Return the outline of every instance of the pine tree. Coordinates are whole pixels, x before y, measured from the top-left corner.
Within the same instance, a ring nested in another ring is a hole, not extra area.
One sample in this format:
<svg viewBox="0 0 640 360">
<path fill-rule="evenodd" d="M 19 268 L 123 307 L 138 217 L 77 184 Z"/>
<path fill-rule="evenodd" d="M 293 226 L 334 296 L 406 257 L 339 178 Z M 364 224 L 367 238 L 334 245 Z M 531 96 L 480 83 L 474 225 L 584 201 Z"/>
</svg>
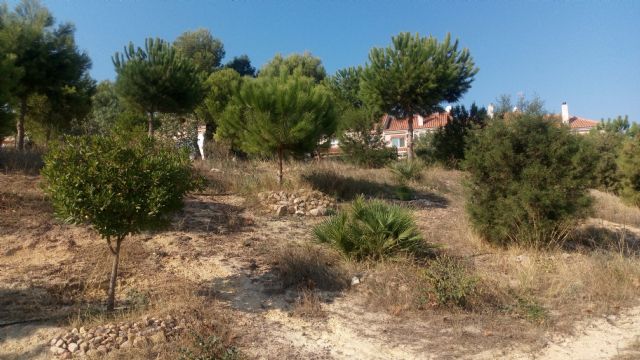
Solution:
<svg viewBox="0 0 640 360">
<path fill-rule="evenodd" d="M 379 122 L 382 114 L 374 107 L 364 101 L 360 93 L 360 87 L 362 67 L 350 67 L 336 71 L 335 75 L 327 78 L 326 82 L 334 97 L 338 114 L 337 134 L 341 150 L 345 155 L 345 159 L 350 162 L 369 167 L 382 167 L 392 160 L 397 158 L 397 151 L 393 148 L 387 148 Z"/>
<path fill-rule="evenodd" d="M 224 47 L 221 40 L 213 37 L 209 30 L 202 28 L 193 31 L 188 31 L 180 35 L 175 41 L 173 45 L 177 50 L 180 55 L 191 60 L 198 71 L 206 74 L 207 76 L 220 68 L 221 62 L 225 55 Z"/>
<path fill-rule="evenodd" d="M 203 99 L 205 92 L 202 78 L 191 61 L 179 55 L 172 45 L 160 39 L 153 39 L 147 38 L 145 42 L 145 48 L 135 48 L 132 42 L 125 48 L 123 53 L 118 52 L 114 55 L 113 60 L 117 75 L 116 88 L 118 95 L 130 105 L 145 113 L 147 117 L 149 136 L 153 136 L 154 131 L 155 113 L 164 112 L 180 114 L 191 112 Z"/>
<path fill-rule="evenodd" d="M 3 15 L 4 32 L 8 32 L 11 40 L 9 44 L 9 51 L 14 59 L 14 63 L 20 72 L 13 94 L 17 98 L 19 114 L 16 125 L 18 149 L 24 149 L 25 121 L 28 115 L 28 102 L 31 97 L 39 95 L 45 95 L 50 102 L 52 114 L 61 113 L 64 109 L 64 102 L 60 100 L 67 94 L 80 91 L 79 86 L 84 85 L 87 78 L 91 63 L 87 54 L 78 50 L 74 38 L 75 29 L 71 24 L 65 23 L 54 28 L 55 21 L 51 13 L 36 0 L 23 0 L 12 13 L 6 12 Z M 43 121 L 56 120 L 51 117 L 44 117 Z"/>
<path fill-rule="evenodd" d="M 370 51 L 368 63 L 364 70 L 362 86 L 363 96 L 382 110 L 395 117 L 409 119 L 409 128 L 408 157 L 413 158 L 413 114 L 426 116 L 437 110 L 443 102 L 456 102 L 470 87 L 477 70 L 468 49 L 458 50 L 458 40 L 452 42 L 449 34 L 442 42 L 432 37 L 422 37 L 418 34 L 401 33 L 392 38 L 392 46 L 385 48 L 374 48 Z"/>
<path fill-rule="evenodd" d="M 217 135 L 237 141 L 239 147 L 247 153 L 261 155 L 276 155 L 278 160 L 278 183 L 283 184 L 283 159 L 289 155 L 302 155 L 312 151 L 317 147 L 320 140 L 333 134 L 335 127 L 335 117 L 334 106 L 329 92 L 325 87 L 315 84 L 312 78 L 301 76 L 281 76 L 279 77 L 263 77 L 245 82 L 234 102 L 227 110 L 222 118 Z"/>
<path fill-rule="evenodd" d="M 242 76 L 256 77 L 256 68 L 252 66 L 248 55 L 241 55 L 236 57 L 235 57 L 230 61 L 225 64 L 225 68 L 232 69 L 239 73 Z"/>
<path fill-rule="evenodd" d="M 289 75 L 304 76 L 312 78 L 317 82 L 322 81 L 326 76 L 326 71 L 320 59 L 307 52 L 300 54 L 292 54 L 286 57 L 286 58 L 279 54 L 278 54 L 260 69 L 258 76 L 261 77 L 277 77 Z"/>
<path fill-rule="evenodd" d="M 486 109 L 477 107 L 474 102 L 468 111 L 465 107 L 460 105 L 453 107 L 450 113 L 451 119 L 446 125 L 435 133 L 432 140 L 432 144 L 434 151 L 433 155 L 435 160 L 446 166 L 456 168 L 465 156 L 465 150 L 467 142 L 467 138 L 473 128 L 482 128 L 487 120 L 487 116 Z"/>
</svg>

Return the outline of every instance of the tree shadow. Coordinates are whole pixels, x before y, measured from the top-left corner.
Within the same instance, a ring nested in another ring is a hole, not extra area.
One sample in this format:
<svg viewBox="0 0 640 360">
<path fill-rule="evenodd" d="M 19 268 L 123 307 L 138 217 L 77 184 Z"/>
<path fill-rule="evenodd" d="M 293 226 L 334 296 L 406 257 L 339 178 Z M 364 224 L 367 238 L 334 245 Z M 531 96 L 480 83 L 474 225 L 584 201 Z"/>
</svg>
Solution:
<svg viewBox="0 0 640 360">
<path fill-rule="evenodd" d="M 245 231 L 253 225 L 252 220 L 242 215 L 243 207 L 218 202 L 208 196 L 196 195 L 185 200 L 185 205 L 182 211 L 175 215 L 171 225 L 172 230 L 179 231 L 206 233 L 227 234 Z"/>
<path fill-rule="evenodd" d="M 369 180 L 355 178 L 341 175 L 331 172 L 311 172 L 313 173 L 303 175 L 302 179 L 314 189 L 344 201 L 350 201 L 361 195 L 368 197 L 391 200 L 399 204 L 420 208 L 446 207 L 449 203 L 447 199 L 439 195 L 412 188 L 412 199 L 405 201 L 398 199 L 398 186 Z"/>
<path fill-rule="evenodd" d="M 618 227 L 614 228 L 589 225 L 577 229 L 572 233 L 564 245 L 565 250 L 576 251 L 584 249 L 592 251 L 603 251 L 620 253 L 626 256 L 631 256 L 640 255 L 640 235 L 629 230 L 623 227 Z"/>
</svg>

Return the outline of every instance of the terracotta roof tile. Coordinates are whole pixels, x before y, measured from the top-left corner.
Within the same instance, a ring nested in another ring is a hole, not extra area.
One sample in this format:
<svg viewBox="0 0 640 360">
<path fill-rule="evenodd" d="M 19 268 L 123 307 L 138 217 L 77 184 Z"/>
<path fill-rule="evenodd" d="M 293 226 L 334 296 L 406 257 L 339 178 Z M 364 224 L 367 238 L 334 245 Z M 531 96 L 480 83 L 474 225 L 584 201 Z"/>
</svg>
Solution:
<svg viewBox="0 0 640 360">
<path fill-rule="evenodd" d="M 414 120 L 413 124 L 415 129 L 429 129 L 442 127 L 446 125 L 450 119 L 449 113 L 445 112 L 439 113 L 434 113 L 428 116 L 424 117 L 424 121 L 422 126 L 419 125 L 418 116 L 414 114 Z M 382 120 L 384 126 L 383 130 L 395 131 L 400 130 L 408 130 L 408 118 L 401 119 L 397 119 L 388 115 L 384 115 Z"/>
<path fill-rule="evenodd" d="M 584 128 L 591 128 L 595 127 L 600 123 L 597 121 L 583 118 L 575 116 L 574 116 L 569 119 L 569 125 L 571 129 Z"/>
</svg>

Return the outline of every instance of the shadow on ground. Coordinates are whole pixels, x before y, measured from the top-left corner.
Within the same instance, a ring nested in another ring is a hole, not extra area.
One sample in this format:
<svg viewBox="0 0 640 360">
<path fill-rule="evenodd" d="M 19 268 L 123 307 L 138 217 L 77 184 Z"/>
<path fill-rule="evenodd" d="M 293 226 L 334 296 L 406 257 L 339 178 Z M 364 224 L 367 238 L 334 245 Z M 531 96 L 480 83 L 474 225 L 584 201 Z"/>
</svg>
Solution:
<svg viewBox="0 0 640 360">
<path fill-rule="evenodd" d="M 574 251 L 582 249 L 595 250 L 614 252 L 629 256 L 633 256 L 640 255 L 640 235 L 623 227 L 618 227 L 614 228 L 589 225 L 574 231 L 565 245 L 566 250 L 570 250 Z"/>
<path fill-rule="evenodd" d="M 385 182 L 383 183 L 370 180 L 358 179 L 347 176 L 340 175 L 332 172 L 314 172 L 301 177 L 307 183 L 314 189 L 337 198 L 339 200 L 347 201 L 355 199 L 359 195 L 370 197 L 395 200 L 400 203 L 408 203 L 408 201 L 401 201 L 397 200 L 397 186 L 389 184 Z M 412 189 L 414 206 L 423 208 L 428 207 L 446 207 L 448 204 L 448 200 L 440 195 L 415 189 Z"/>
<path fill-rule="evenodd" d="M 185 205 L 182 211 L 174 217 L 172 228 L 177 231 L 184 231 L 202 233 L 229 234 L 243 231 L 252 226 L 252 221 L 242 215 L 243 207 L 217 202 L 209 197 L 205 196 L 197 196 L 185 200 Z"/>
</svg>

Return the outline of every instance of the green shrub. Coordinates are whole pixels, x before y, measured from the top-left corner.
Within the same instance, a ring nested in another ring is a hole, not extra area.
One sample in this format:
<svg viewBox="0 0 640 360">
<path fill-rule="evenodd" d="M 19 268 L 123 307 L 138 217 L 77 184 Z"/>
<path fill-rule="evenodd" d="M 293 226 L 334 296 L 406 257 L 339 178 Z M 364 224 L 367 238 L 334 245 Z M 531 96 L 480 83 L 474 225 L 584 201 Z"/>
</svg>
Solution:
<svg viewBox="0 0 640 360">
<path fill-rule="evenodd" d="M 315 236 L 320 242 L 329 243 L 349 257 L 360 260 L 368 258 L 373 259 L 381 259 L 402 253 L 417 254 L 424 254 L 428 249 L 418 229 L 412 216 L 408 210 L 377 200 L 365 200 L 360 197 L 355 200 L 347 211 L 343 211 L 332 217 L 315 227 L 314 232 Z"/>
<path fill-rule="evenodd" d="M 429 266 L 425 271 L 425 276 L 430 286 L 436 297 L 437 301 L 440 305 L 451 305 L 463 307 L 467 306 L 469 298 L 475 293 L 478 280 L 477 277 L 473 276 L 464 264 L 455 258 L 448 256 L 441 256 L 429 262 Z"/>
<path fill-rule="evenodd" d="M 199 182 L 191 168 L 191 164 L 186 153 L 147 137 L 101 136 L 85 137 L 67 137 L 65 142 L 52 147 L 46 156 L 42 175 L 46 181 L 44 187 L 52 202 L 57 216 L 69 222 L 89 224 L 105 239 L 114 257 L 107 308 L 113 310 L 119 255 L 121 242 L 127 235 L 157 228 L 169 222 L 171 214 L 183 206 L 183 195 L 199 186 Z"/>
<path fill-rule="evenodd" d="M 548 247 L 563 242 L 580 218 L 586 216 L 592 201 L 587 191 L 591 182 L 592 166 L 594 156 L 588 147 L 580 146 L 580 140 L 565 127 L 559 126 L 554 119 L 547 119 L 539 115 L 522 115 L 506 120 L 495 120 L 487 127 L 471 138 L 464 165 L 469 172 L 467 187 L 467 209 L 473 226 L 481 236 L 491 242 L 502 245 L 514 243 L 536 247 Z"/>
<path fill-rule="evenodd" d="M 636 207 L 640 207 L 640 135 L 627 140 L 622 147 L 618 163 L 622 177 L 622 188 L 621 195 L 626 202 Z"/>
<path fill-rule="evenodd" d="M 422 172 L 424 168 L 424 163 L 418 160 L 405 160 L 392 163 L 388 168 L 395 177 L 399 184 L 404 184 L 410 181 L 415 181 L 420 180 L 422 176 Z"/>
<path fill-rule="evenodd" d="M 621 176 L 617 162 L 618 156 L 624 140 L 624 135 L 619 133 L 603 132 L 591 132 L 588 136 L 584 137 L 582 146 L 590 146 L 596 155 L 594 163 L 593 176 L 593 186 L 601 190 L 618 194 L 621 188 Z"/>
</svg>

